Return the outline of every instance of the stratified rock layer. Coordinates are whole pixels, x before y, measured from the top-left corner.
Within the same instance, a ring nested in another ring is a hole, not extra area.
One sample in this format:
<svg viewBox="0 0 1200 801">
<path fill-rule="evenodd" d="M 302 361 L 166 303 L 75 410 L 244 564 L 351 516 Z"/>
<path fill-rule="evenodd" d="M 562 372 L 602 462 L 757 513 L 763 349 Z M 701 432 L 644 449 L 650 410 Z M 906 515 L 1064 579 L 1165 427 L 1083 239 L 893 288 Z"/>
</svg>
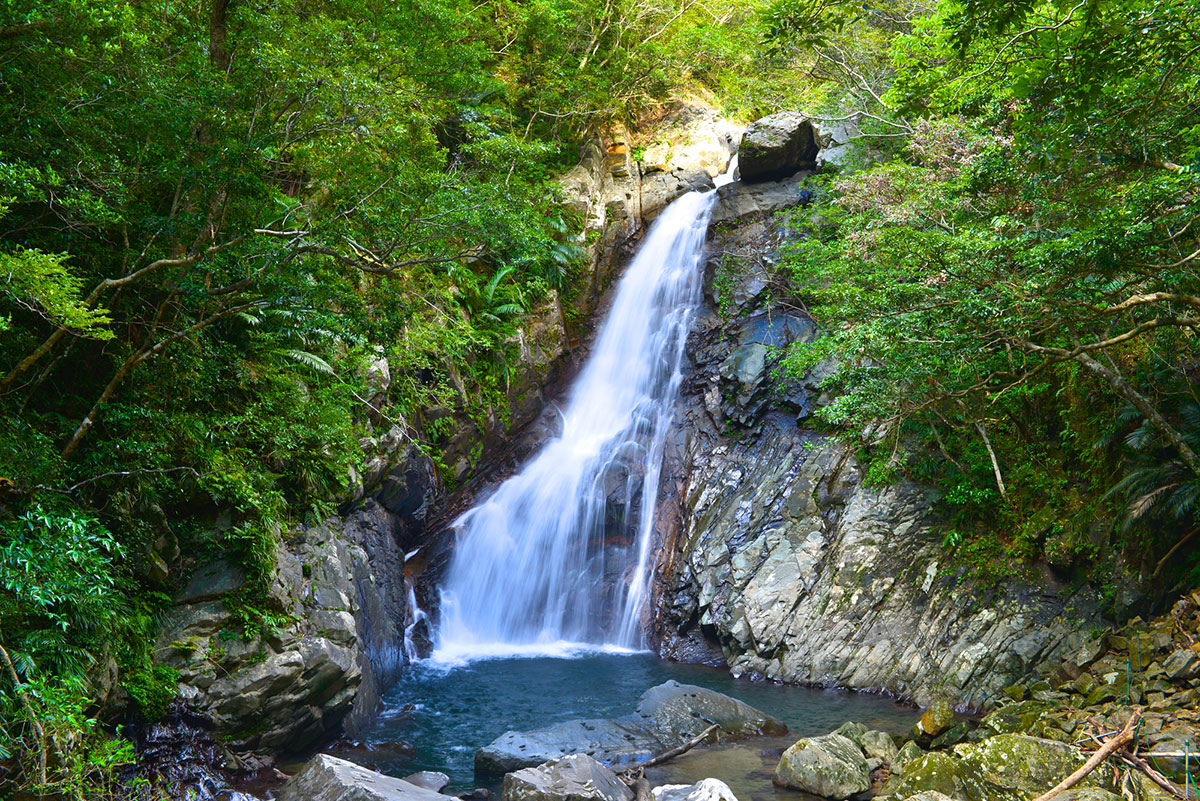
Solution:
<svg viewBox="0 0 1200 801">
<path fill-rule="evenodd" d="M 791 682 L 887 691 L 926 704 L 944 696 L 957 706 L 988 707 L 1006 686 L 1055 654 L 1079 651 L 1099 624 L 1095 593 L 1059 585 L 1048 572 L 1015 578 L 986 594 L 949 565 L 932 513 L 935 496 L 926 488 L 909 483 L 866 487 L 858 460 L 847 447 L 805 426 L 812 412 L 827 400 L 818 384 L 829 366 L 821 365 L 799 380 L 778 373 L 783 348 L 814 337 L 815 327 L 802 310 L 771 305 L 778 249 L 806 232 L 772 215 L 806 200 L 804 173 L 781 183 L 724 187 L 713 218 L 723 223 L 711 236 L 705 308 L 699 315 L 687 347 L 691 360 L 668 454 L 656 529 L 665 541 L 658 567 L 656 619 L 662 654 L 679 659 L 729 665 L 735 673 Z"/>
</svg>

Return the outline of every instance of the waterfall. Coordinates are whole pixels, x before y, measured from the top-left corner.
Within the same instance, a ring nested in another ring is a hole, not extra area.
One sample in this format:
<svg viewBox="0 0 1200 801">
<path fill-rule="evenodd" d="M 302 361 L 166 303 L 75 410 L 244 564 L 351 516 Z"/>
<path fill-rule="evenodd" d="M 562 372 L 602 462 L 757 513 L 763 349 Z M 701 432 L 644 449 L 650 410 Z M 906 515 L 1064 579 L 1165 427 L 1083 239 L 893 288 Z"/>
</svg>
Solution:
<svg viewBox="0 0 1200 801">
<path fill-rule="evenodd" d="M 654 510 L 665 443 L 679 389 L 684 346 L 694 311 L 701 297 L 702 266 L 708 221 L 717 192 L 692 192 L 674 201 L 656 220 L 618 287 L 615 300 L 562 412 L 562 435 L 548 442 L 523 469 L 455 522 L 457 542 L 441 595 L 442 616 L 434 659 L 454 661 L 475 656 L 557 652 L 586 645 L 638 650 L 644 646 L 641 618 L 651 582 Z M 717 183 L 729 183 L 735 165 Z"/>
</svg>

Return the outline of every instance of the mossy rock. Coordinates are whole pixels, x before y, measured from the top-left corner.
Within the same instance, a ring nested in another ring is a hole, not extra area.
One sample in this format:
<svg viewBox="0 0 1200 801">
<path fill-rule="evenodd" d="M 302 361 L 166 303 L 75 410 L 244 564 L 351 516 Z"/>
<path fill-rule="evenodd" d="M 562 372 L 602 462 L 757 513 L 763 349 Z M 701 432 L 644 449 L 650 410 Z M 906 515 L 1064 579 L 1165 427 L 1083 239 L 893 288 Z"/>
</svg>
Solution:
<svg viewBox="0 0 1200 801">
<path fill-rule="evenodd" d="M 877 759 L 883 764 L 891 764 L 896 756 L 898 749 L 890 734 L 876 730 L 870 730 L 863 724 L 852 722 L 846 722 L 833 733 L 844 736 L 860 747 L 868 759 Z"/>
<path fill-rule="evenodd" d="M 937 700 L 923 713 L 918 725 L 923 733 L 932 738 L 938 736 L 954 727 L 957 722 L 954 710 L 950 703 L 945 700 Z"/>
<path fill-rule="evenodd" d="M 1125 801 L 1122 797 L 1106 790 L 1093 787 L 1086 787 L 1084 788 L 1075 788 L 1064 792 L 1057 797 L 1057 801 Z"/>
<path fill-rule="evenodd" d="M 932 792 L 940 793 L 956 801 L 1021 801 L 1021 797 L 988 782 L 978 770 L 964 761 L 943 752 L 931 752 L 904 765 L 903 773 L 891 777 L 883 789 L 883 794 L 895 799 L 909 799 L 918 794 Z"/>
<path fill-rule="evenodd" d="M 1111 684 L 1098 685 L 1088 693 L 1085 703 L 1088 706 L 1095 706 L 1105 702 L 1115 700 L 1123 694 L 1122 690 L 1115 685 Z"/>
<path fill-rule="evenodd" d="M 1042 702 L 1032 701 L 1025 701 L 1008 705 L 1000 708 L 986 716 L 981 721 L 980 726 L 998 734 L 1022 733 L 1027 732 L 1046 717 L 1051 710 L 1051 706 Z"/>
<path fill-rule="evenodd" d="M 965 722 L 960 722 L 957 725 L 934 738 L 930 745 L 931 749 L 937 750 L 951 747 L 966 740 L 969 733 L 969 725 Z"/>
<path fill-rule="evenodd" d="M 774 779 L 776 784 L 831 799 L 845 799 L 870 789 L 870 769 L 859 745 L 841 734 L 834 733 L 818 737 L 800 739 L 784 752 L 776 769 Z"/>
<path fill-rule="evenodd" d="M 1015 684 L 1004 688 L 1003 693 L 1015 702 L 1019 702 L 1025 699 L 1027 692 L 1026 686 L 1022 684 Z"/>
<path fill-rule="evenodd" d="M 903 772 L 908 764 L 923 757 L 926 752 L 919 747 L 915 742 L 909 741 L 902 746 L 897 753 L 891 760 L 891 770 L 893 775 L 899 774 Z"/>
<path fill-rule="evenodd" d="M 958 749 L 963 755 L 962 761 L 968 772 L 1004 790 L 1025 795 L 1039 795 L 1053 787 L 1083 764 L 1087 760 L 1076 748 L 1061 742 L 1018 734 L 1002 734 L 974 745 Z M 1094 773 L 1082 780 L 1083 786 L 1093 787 L 1101 786 L 1101 774 Z"/>
</svg>

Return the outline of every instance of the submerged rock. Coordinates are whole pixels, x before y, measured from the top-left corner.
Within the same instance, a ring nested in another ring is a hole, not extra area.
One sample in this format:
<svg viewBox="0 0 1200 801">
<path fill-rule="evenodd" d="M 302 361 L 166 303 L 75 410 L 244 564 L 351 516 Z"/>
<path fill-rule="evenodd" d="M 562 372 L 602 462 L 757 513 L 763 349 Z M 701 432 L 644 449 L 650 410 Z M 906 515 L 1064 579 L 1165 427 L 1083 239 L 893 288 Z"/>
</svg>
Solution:
<svg viewBox="0 0 1200 801">
<path fill-rule="evenodd" d="M 507 774 L 504 778 L 501 801 L 632 801 L 634 794 L 612 771 L 587 755 L 576 754 L 547 762 L 537 767 L 526 768 Z"/>
<path fill-rule="evenodd" d="M 315 757 L 285 783 L 276 796 L 276 801 L 446 801 L 444 796 L 401 779 L 392 778 L 346 761 L 322 754 Z"/>
<path fill-rule="evenodd" d="M 738 801 L 731 788 L 721 780 L 713 778 L 708 778 L 691 785 L 666 785 L 653 788 L 651 792 L 655 801 Z"/>
<path fill-rule="evenodd" d="M 509 731 L 476 752 L 475 767 L 480 773 L 499 774 L 537 765 L 570 754 L 586 754 L 606 765 L 620 765 L 641 761 L 690 740 L 714 723 L 720 725 L 723 736 L 736 738 L 765 734 L 783 734 L 788 730 L 782 722 L 735 699 L 704 688 L 669 681 L 645 691 L 633 714 L 615 719 L 574 720 L 525 732 Z"/>
<path fill-rule="evenodd" d="M 785 751 L 775 771 L 775 783 L 831 799 L 844 799 L 870 789 L 871 784 L 869 767 L 862 750 L 855 742 L 840 734 L 834 733 L 818 737 L 801 739 Z"/>
</svg>

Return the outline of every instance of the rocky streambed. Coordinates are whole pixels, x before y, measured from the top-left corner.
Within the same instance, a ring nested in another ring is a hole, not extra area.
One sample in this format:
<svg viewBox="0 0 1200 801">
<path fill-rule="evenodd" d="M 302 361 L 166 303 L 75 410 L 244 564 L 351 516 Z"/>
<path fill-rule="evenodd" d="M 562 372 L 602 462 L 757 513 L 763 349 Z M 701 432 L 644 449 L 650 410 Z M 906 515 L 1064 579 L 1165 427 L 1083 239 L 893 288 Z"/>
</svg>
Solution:
<svg viewBox="0 0 1200 801">
<path fill-rule="evenodd" d="M 1119 630 L 1102 631 L 1082 650 L 1040 662 L 1024 680 L 1007 687 L 993 710 L 980 719 L 963 719 L 945 699 L 907 715 L 911 725 L 905 731 L 889 731 L 851 720 L 827 732 L 800 737 L 772 715 L 715 691 L 671 681 L 647 690 L 631 714 L 615 718 L 577 719 L 523 732 L 508 732 L 476 751 L 476 766 L 483 772 L 504 773 L 500 801 L 634 801 L 638 797 L 664 801 L 764 801 L 777 797 L 904 801 L 1033 801 L 1088 763 L 1090 753 L 1124 727 L 1135 713 L 1142 717 L 1131 742 L 1056 797 L 1062 801 L 1107 801 L 1184 798 L 1195 768 L 1188 756 L 1200 736 L 1200 595 L 1180 601 L 1169 615 L 1147 623 L 1137 619 Z M 433 801 L 449 780 L 427 773 L 397 780 L 325 754 L 310 762 L 278 792 L 281 800 Z M 684 743 L 707 730 L 712 740 L 662 766 L 638 767 L 652 754 Z M 681 783 L 680 763 L 713 767 L 712 774 Z M 493 795 L 486 789 L 458 796 L 481 800 Z"/>
</svg>

